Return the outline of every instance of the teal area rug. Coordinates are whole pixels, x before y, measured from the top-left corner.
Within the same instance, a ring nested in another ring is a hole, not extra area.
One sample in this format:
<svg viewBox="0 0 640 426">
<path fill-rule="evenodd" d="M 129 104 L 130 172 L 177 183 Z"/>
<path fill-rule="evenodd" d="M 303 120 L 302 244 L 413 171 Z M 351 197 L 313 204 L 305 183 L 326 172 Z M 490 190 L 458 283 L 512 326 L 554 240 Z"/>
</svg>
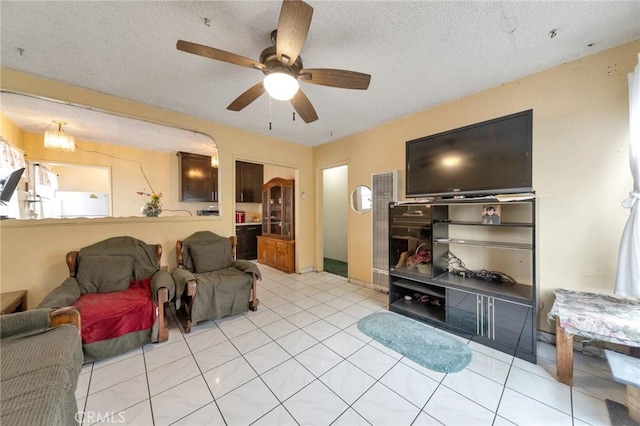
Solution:
<svg viewBox="0 0 640 426">
<path fill-rule="evenodd" d="M 470 349 L 459 340 L 441 331 L 409 318 L 390 312 L 376 312 L 360 320 L 357 324 L 358 329 L 366 335 L 420 365 L 431 370 L 444 373 L 453 373 L 461 371 L 469 365 L 472 355 Z"/>
<path fill-rule="evenodd" d="M 323 266 L 323 270 L 326 272 L 345 277 L 348 277 L 348 264 L 345 262 L 333 259 L 328 258 L 324 258 Z"/>
</svg>

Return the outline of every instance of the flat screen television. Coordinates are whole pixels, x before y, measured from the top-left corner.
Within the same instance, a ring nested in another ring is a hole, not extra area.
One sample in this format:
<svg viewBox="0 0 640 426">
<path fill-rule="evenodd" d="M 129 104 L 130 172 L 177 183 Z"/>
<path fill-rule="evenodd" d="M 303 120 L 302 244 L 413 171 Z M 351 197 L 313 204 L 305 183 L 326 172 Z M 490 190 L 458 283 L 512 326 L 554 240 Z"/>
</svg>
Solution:
<svg viewBox="0 0 640 426">
<path fill-rule="evenodd" d="M 407 198 L 466 196 L 528 192 L 532 192 L 532 110 L 528 110 L 506 116 L 421 138 L 406 142 L 406 194 Z"/>
<path fill-rule="evenodd" d="M 13 195 L 25 168 L 21 168 L 11 173 L 5 181 L 0 194 L 0 204 L 4 204 L 10 201 Z"/>
</svg>

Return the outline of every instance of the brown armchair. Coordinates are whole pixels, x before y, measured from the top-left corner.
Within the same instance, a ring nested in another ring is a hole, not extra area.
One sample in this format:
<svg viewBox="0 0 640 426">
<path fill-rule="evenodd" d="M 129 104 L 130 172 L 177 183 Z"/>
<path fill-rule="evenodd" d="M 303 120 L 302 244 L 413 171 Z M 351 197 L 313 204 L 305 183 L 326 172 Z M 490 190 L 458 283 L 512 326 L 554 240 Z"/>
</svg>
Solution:
<svg viewBox="0 0 640 426">
<path fill-rule="evenodd" d="M 235 236 L 225 238 L 208 231 L 199 231 L 182 241 L 177 241 L 176 248 L 178 268 L 171 273 L 176 285 L 176 308 L 184 313 L 184 328 L 188 334 L 192 326 L 203 320 L 218 319 L 223 317 L 257 309 L 259 302 L 256 296 L 256 281 L 262 277 L 257 265 L 247 260 L 235 260 Z"/>
<path fill-rule="evenodd" d="M 150 245 L 131 237 L 114 237 L 67 254 L 66 261 L 70 275 L 61 285 L 48 294 L 39 307 L 44 308 L 55 308 L 72 305 L 80 310 L 82 317 L 82 341 L 85 362 L 92 362 L 119 354 L 152 342 L 160 342 L 168 340 L 168 324 L 165 319 L 165 305 L 175 294 L 175 285 L 170 273 L 159 269 L 162 246 Z"/>
</svg>

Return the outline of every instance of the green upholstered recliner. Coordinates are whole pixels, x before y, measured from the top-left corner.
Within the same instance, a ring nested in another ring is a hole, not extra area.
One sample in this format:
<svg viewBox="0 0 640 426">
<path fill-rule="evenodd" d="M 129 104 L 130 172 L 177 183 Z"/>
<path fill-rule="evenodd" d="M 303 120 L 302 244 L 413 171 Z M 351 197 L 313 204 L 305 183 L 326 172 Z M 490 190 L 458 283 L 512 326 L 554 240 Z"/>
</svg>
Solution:
<svg viewBox="0 0 640 426">
<path fill-rule="evenodd" d="M 66 261 L 71 275 L 44 299 L 39 307 L 55 308 L 74 304 L 82 314 L 82 339 L 85 362 L 92 362 L 120 354 L 148 343 L 166 341 L 168 337 L 168 324 L 165 319 L 165 305 L 175 295 L 175 285 L 170 273 L 160 269 L 161 246 L 148 244 L 127 235 L 108 239 L 67 254 Z"/>
<path fill-rule="evenodd" d="M 176 285 L 176 308 L 183 311 L 185 317 L 184 326 L 186 333 L 190 332 L 191 327 L 200 321 L 216 319 L 256 309 L 260 301 L 256 297 L 256 281 L 262 277 L 257 265 L 249 261 L 235 259 L 235 237 L 222 237 L 209 231 L 199 231 L 182 241 L 177 241 L 176 247 L 178 268 L 171 273 Z"/>
<path fill-rule="evenodd" d="M 75 393 L 83 361 L 83 357 L 80 334 L 80 314 L 75 307 L 67 307 L 53 311 L 49 309 L 37 309 L 0 316 L 0 425 L 68 425 L 77 424 L 76 414 L 78 410 Z"/>
</svg>

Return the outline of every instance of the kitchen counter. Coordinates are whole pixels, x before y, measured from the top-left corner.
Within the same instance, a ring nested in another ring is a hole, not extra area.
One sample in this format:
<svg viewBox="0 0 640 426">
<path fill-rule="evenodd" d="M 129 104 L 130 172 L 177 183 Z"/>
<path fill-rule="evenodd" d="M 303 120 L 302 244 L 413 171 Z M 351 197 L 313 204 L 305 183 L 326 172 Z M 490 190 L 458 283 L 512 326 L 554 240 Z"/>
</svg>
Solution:
<svg viewBox="0 0 640 426">
<path fill-rule="evenodd" d="M 243 223 L 237 223 L 234 225 L 238 226 L 255 225 L 261 225 L 261 222 L 245 222 Z"/>
</svg>

